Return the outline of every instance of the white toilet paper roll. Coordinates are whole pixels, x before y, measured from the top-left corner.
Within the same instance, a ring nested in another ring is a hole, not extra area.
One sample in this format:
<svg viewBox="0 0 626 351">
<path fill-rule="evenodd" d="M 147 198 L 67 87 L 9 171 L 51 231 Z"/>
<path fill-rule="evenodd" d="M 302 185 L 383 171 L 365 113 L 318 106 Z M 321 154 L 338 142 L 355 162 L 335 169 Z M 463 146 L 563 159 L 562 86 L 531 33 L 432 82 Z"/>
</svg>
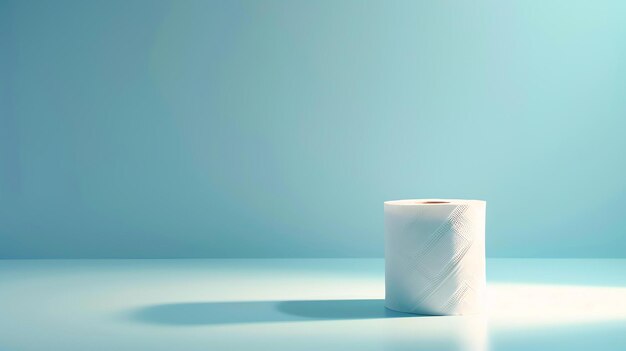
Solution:
<svg viewBox="0 0 626 351">
<path fill-rule="evenodd" d="M 387 308 L 404 312 L 432 315 L 452 315 L 478 313 L 483 310 L 486 285 L 485 262 L 485 223 L 486 201 L 471 200 L 418 199 L 408 200 L 388 201 L 384 203 L 385 223 L 385 283 L 386 291 L 385 304 Z"/>
</svg>

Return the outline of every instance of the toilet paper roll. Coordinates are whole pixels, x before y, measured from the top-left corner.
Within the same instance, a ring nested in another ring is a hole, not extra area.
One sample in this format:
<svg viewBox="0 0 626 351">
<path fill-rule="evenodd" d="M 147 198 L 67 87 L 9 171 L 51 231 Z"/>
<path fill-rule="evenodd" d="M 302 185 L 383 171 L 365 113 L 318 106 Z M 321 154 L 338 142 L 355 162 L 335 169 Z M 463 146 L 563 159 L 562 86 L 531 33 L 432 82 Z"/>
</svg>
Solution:
<svg viewBox="0 0 626 351">
<path fill-rule="evenodd" d="M 485 225 L 486 201 L 471 200 L 418 199 L 408 200 L 388 201 L 384 203 L 385 227 L 385 306 L 390 309 L 405 312 L 430 315 L 453 315 L 479 313 L 483 310 L 486 285 L 485 260 Z"/>
</svg>

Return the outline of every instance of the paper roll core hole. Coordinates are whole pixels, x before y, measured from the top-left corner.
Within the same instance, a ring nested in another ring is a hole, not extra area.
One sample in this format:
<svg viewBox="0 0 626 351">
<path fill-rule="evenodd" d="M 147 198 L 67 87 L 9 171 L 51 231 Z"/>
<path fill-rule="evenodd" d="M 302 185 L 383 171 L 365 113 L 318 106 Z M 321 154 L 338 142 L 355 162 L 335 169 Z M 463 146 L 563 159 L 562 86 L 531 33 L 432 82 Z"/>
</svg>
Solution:
<svg viewBox="0 0 626 351">
<path fill-rule="evenodd" d="M 447 201 L 420 201 L 422 202 L 417 202 L 415 203 L 426 204 L 442 204 L 451 203 Z"/>
</svg>

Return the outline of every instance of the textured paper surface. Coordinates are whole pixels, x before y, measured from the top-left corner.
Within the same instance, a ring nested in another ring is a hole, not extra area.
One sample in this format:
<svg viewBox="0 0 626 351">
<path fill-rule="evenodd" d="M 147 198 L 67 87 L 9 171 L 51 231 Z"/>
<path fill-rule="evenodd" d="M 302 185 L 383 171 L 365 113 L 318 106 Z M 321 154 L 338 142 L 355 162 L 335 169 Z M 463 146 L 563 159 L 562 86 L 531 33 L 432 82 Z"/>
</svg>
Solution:
<svg viewBox="0 0 626 351">
<path fill-rule="evenodd" d="M 483 309 L 486 286 L 485 267 L 485 219 L 486 201 L 471 200 L 418 199 L 385 202 L 385 253 L 386 307 L 398 311 L 431 315 L 450 315 L 480 313 Z"/>
</svg>

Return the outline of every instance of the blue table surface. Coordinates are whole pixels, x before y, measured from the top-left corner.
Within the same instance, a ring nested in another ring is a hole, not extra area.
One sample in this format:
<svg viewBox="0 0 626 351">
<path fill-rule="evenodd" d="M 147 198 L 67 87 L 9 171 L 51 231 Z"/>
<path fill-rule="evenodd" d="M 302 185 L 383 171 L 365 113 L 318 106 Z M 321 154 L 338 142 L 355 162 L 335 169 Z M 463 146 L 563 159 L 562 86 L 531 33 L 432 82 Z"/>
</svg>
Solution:
<svg viewBox="0 0 626 351">
<path fill-rule="evenodd" d="M 380 259 L 203 259 L 178 260 L 0 260 L 0 350 L 357 350 L 626 350 L 626 259 L 488 259 L 489 309 L 482 315 L 442 317 L 406 315 L 384 309 L 384 261 Z"/>
</svg>

